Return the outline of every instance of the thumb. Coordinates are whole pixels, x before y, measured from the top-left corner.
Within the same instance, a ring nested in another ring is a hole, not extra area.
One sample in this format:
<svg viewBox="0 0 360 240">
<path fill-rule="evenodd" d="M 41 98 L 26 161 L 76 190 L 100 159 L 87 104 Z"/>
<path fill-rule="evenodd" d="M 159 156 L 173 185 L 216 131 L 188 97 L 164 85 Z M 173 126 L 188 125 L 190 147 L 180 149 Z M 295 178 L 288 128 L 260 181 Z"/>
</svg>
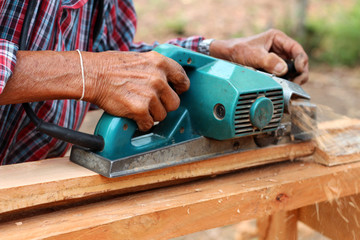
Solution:
<svg viewBox="0 0 360 240">
<path fill-rule="evenodd" d="M 251 54 L 247 54 L 246 53 L 247 57 L 244 57 L 244 65 L 260 69 L 262 69 L 269 73 L 274 74 L 278 76 L 282 76 L 283 75 L 288 71 L 286 62 L 284 60 L 274 53 L 270 53 L 264 49 L 256 48 L 258 49 L 251 49 L 253 50 L 248 52 Z"/>
<path fill-rule="evenodd" d="M 281 76 L 287 73 L 288 69 L 286 62 L 284 60 L 274 53 L 266 53 L 263 59 L 263 67 L 262 67 L 266 72 L 277 75 L 277 76 Z"/>
</svg>

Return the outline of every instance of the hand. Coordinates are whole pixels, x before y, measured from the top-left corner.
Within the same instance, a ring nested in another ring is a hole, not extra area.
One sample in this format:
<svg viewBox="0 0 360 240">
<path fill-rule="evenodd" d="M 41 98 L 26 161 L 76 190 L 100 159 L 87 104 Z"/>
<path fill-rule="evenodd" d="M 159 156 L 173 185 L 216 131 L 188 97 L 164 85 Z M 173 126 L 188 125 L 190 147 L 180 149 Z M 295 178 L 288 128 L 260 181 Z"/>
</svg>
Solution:
<svg viewBox="0 0 360 240">
<path fill-rule="evenodd" d="M 169 111 L 177 110 L 180 102 L 178 95 L 187 90 L 190 86 L 190 82 L 185 72 L 181 66 L 173 60 L 155 52 L 139 53 L 125 52 L 106 52 L 94 54 L 102 61 L 96 61 L 100 66 L 100 72 L 95 83 L 90 83 L 95 85 L 94 91 L 91 93 L 92 97 L 89 101 L 96 104 L 107 112 L 114 115 L 129 118 L 136 121 L 140 130 L 143 131 L 149 130 L 153 125 L 155 121 L 160 121 L 164 119 Z M 173 86 L 174 90 L 170 87 L 169 82 Z"/>
<path fill-rule="evenodd" d="M 303 84 L 308 81 L 308 57 L 307 55 L 299 43 L 289 37 L 284 33 L 278 30 L 271 29 L 263 33 L 251 37 L 226 40 L 215 40 L 210 47 L 210 55 L 244 65 L 259 69 L 263 69 L 268 72 L 280 76 L 286 74 L 288 69 L 284 59 L 289 60 L 294 60 L 296 70 L 301 74 L 292 80 L 299 84 Z"/>
</svg>

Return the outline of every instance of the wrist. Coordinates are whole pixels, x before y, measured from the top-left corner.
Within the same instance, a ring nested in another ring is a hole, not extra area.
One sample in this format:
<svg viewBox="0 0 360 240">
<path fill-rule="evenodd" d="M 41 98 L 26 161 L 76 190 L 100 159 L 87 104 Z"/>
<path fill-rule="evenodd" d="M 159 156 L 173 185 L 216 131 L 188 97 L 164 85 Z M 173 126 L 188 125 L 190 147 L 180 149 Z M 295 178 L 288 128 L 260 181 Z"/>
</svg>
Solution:
<svg viewBox="0 0 360 240">
<path fill-rule="evenodd" d="M 229 50 L 229 45 L 226 40 L 214 40 L 210 46 L 209 52 L 210 50 L 210 56 L 217 58 L 224 59 L 229 59 L 230 54 L 231 54 Z"/>
<path fill-rule="evenodd" d="M 84 70 L 85 86 L 85 91 L 84 95 L 83 100 L 89 102 L 96 104 L 97 99 L 99 98 L 99 94 L 101 91 L 101 70 L 102 68 L 99 59 L 97 55 L 101 53 L 85 52 L 81 52 L 82 54 L 83 66 Z M 79 84 L 82 86 L 81 72 L 79 72 Z M 79 98 L 76 99 L 80 99 L 82 92 L 82 87 L 79 93 Z M 79 61 L 79 70 L 80 68 L 80 59 Z"/>
</svg>

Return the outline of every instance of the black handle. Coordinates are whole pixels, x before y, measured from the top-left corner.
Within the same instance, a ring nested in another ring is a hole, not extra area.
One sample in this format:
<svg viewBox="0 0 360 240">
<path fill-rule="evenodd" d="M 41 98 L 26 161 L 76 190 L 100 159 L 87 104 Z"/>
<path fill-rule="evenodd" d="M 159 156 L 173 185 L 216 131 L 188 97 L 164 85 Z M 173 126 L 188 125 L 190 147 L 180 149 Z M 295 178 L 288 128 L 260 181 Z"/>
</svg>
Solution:
<svg viewBox="0 0 360 240">
<path fill-rule="evenodd" d="M 301 74 L 302 73 L 297 72 L 296 68 L 295 67 L 294 61 L 292 60 L 285 60 L 286 63 L 288 68 L 288 71 L 284 76 L 280 77 L 288 80 L 292 80 Z"/>
</svg>

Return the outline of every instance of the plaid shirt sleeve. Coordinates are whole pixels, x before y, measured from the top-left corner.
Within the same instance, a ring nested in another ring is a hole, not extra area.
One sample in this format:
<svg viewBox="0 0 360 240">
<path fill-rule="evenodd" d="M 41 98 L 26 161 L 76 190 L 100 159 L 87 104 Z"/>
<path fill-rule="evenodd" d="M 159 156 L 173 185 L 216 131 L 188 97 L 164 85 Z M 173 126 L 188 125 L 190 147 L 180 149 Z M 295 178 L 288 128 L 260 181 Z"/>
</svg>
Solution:
<svg viewBox="0 0 360 240">
<path fill-rule="evenodd" d="M 11 76 L 14 70 L 16 62 L 16 54 L 18 50 L 18 46 L 15 44 L 7 40 L 1 39 L 0 40 L 0 95 L 3 91 L 7 81 Z"/>
<path fill-rule="evenodd" d="M 191 36 L 193 37 L 183 38 L 178 38 L 167 41 L 166 43 L 168 43 L 190 49 L 197 52 L 198 48 L 199 42 L 203 40 L 204 38 L 200 36 Z M 154 48 L 159 45 L 159 42 L 155 42 L 152 44 L 148 44 L 141 42 L 139 43 L 133 43 L 130 47 L 130 51 L 134 51 L 141 52 L 151 51 Z"/>
</svg>

